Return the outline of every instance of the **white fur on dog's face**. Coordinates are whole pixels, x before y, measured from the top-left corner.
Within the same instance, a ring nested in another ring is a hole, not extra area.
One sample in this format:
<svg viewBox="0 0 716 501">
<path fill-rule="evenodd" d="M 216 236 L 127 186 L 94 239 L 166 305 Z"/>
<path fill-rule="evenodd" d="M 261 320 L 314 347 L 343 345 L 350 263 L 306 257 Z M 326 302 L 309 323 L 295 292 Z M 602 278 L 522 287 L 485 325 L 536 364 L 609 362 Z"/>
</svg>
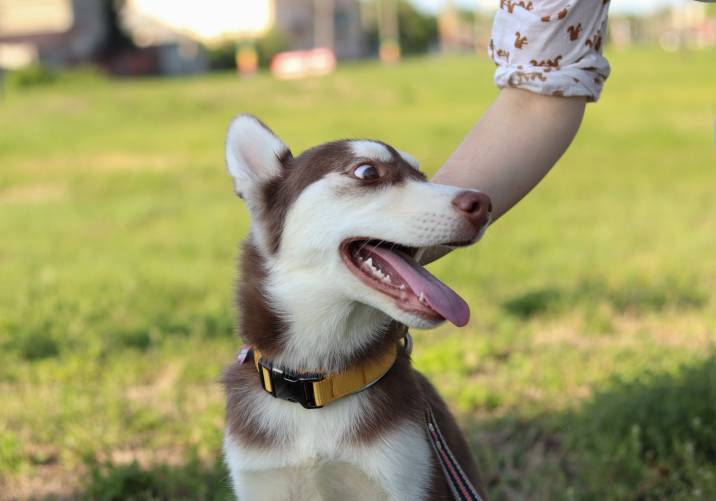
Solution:
<svg viewBox="0 0 716 501">
<path fill-rule="evenodd" d="M 306 188 L 287 213 L 280 250 L 274 262 L 288 276 L 295 270 L 297 275 L 308 274 L 321 278 L 314 286 L 330 297 L 344 297 L 356 302 L 367 304 L 412 327 L 429 329 L 439 323 L 403 310 L 396 305 L 393 299 L 363 283 L 346 266 L 338 251 L 342 242 L 349 238 L 362 237 L 396 243 L 409 247 L 424 248 L 449 242 L 472 240 L 475 232 L 452 206 L 452 201 L 462 190 L 452 187 L 413 180 L 381 189 L 367 189 L 360 187 L 355 180 L 341 173 L 331 173 Z"/>
<path fill-rule="evenodd" d="M 401 309 L 391 297 L 367 285 L 349 270 L 339 251 L 343 242 L 352 238 L 382 240 L 414 248 L 422 248 L 452 242 L 473 241 L 480 237 L 453 205 L 454 198 L 465 190 L 427 182 L 417 171 L 417 161 L 411 156 L 375 141 L 347 141 L 334 144 L 325 154 L 335 165 L 321 166 L 321 175 L 301 187 L 300 193 L 286 195 L 285 191 L 301 183 L 283 183 L 282 178 L 301 176 L 300 172 L 284 170 L 300 168 L 284 159 L 291 158 L 289 150 L 269 129 L 252 117 L 241 116 L 232 123 L 227 140 L 227 164 L 237 191 L 246 201 L 252 216 L 252 234 L 266 261 L 267 274 L 266 293 L 273 307 L 291 327 L 292 332 L 287 341 L 285 358 L 309 368 L 315 359 L 310 355 L 330 351 L 351 353 L 380 333 L 380 327 L 393 318 L 411 327 L 430 328 L 441 322 Z M 368 185 L 351 174 L 360 164 L 373 164 L 389 174 L 414 172 L 393 183 Z M 267 214 L 283 210 L 279 244 L 271 245 L 277 231 L 268 222 Z M 269 199 L 266 194 L 267 183 L 273 183 L 277 194 L 283 190 L 281 199 Z M 332 337 L 336 331 L 344 332 L 343 347 L 338 346 Z M 316 147 L 311 158 L 316 162 L 323 160 L 321 147 Z M 287 207 L 272 207 L 287 199 L 291 201 Z M 301 165 L 301 169 L 312 170 L 314 165 Z"/>
</svg>

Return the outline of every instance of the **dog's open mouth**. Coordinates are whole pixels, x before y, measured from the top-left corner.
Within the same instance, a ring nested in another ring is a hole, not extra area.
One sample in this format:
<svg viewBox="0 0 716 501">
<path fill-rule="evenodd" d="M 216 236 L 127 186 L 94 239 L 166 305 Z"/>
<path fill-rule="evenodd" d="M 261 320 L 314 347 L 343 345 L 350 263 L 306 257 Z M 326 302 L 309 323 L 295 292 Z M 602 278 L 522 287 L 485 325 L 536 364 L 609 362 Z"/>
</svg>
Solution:
<svg viewBox="0 0 716 501">
<path fill-rule="evenodd" d="M 341 256 L 349 269 L 362 281 L 372 288 L 391 297 L 399 308 L 427 319 L 436 321 L 446 319 L 458 326 L 466 326 L 470 314 L 468 305 L 459 295 L 430 273 L 414 259 L 418 249 L 380 240 L 362 239 L 355 238 L 344 241 L 340 248 Z M 462 244 L 452 243 L 454 247 Z"/>
</svg>

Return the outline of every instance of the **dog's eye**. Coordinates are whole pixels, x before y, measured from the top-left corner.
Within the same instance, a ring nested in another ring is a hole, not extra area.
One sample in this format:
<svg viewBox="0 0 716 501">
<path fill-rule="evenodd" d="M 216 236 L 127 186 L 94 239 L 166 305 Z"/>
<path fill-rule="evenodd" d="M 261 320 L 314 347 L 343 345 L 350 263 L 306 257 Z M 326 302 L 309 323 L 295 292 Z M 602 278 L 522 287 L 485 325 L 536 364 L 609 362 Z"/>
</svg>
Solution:
<svg viewBox="0 0 716 501">
<path fill-rule="evenodd" d="M 380 172 L 375 166 L 367 164 L 363 164 L 356 167 L 353 171 L 353 175 L 358 178 L 364 180 L 374 180 L 380 178 L 381 176 Z"/>
</svg>

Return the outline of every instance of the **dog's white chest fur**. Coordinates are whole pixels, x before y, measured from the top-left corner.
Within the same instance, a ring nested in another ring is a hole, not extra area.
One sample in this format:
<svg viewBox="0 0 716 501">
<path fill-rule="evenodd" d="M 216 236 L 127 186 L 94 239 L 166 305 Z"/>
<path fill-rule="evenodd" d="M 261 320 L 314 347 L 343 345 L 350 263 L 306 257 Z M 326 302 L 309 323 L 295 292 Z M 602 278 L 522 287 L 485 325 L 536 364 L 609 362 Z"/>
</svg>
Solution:
<svg viewBox="0 0 716 501">
<path fill-rule="evenodd" d="M 295 467 L 266 470 L 240 476 L 236 487 L 240 500 L 277 501 L 325 501 L 330 500 L 353 501 L 373 500 L 378 501 L 388 501 L 388 497 L 384 490 L 368 477 L 363 471 L 348 463 L 334 462 L 319 462 Z"/>
<path fill-rule="evenodd" d="M 241 501 L 384 500 L 388 501 L 417 500 L 425 499 L 430 480 L 431 452 L 424 430 L 413 423 L 405 423 L 368 444 L 356 444 L 348 438 L 368 405 L 363 395 L 354 395 L 321 409 L 306 410 L 295 404 L 276 399 L 268 395 L 257 395 L 255 401 L 257 413 L 264 417 L 261 424 L 272 436 L 279 437 L 281 445 L 269 448 L 258 448 L 246 446 L 227 433 L 224 446 L 225 454 L 235 491 Z"/>
</svg>

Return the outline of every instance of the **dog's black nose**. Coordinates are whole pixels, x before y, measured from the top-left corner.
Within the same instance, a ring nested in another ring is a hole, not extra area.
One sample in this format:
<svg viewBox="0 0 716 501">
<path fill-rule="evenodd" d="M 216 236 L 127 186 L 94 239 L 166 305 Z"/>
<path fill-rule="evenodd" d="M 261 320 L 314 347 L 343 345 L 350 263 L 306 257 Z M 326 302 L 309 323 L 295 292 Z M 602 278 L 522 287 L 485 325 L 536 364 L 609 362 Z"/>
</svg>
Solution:
<svg viewBox="0 0 716 501">
<path fill-rule="evenodd" d="M 457 195 L 452 202 L 455 207 L 470 223 L 475 229 L 480 229 L 488 223 L 492 208 L 492 204 L 488 195 L 474 191 L 464 191 Z"/>
</svg>

